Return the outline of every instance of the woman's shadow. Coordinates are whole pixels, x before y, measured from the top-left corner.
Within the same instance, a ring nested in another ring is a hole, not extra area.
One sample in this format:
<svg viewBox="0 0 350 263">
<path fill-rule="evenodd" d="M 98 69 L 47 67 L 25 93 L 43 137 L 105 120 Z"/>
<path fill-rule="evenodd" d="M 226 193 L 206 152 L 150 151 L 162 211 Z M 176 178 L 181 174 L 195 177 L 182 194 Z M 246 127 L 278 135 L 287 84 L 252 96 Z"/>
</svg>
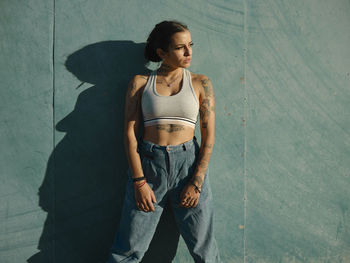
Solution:
<svg viewBox="0 0 350 263">
<path fill-rule="evenodd" d="M 67 133 L 53 151 L 48 162 L 44 180 L 39 189 L 39 206 L 48 213 L 38 246 L 39 252 L 30 257 L 26 262 L 33 263 L 74 263 L 98 263 L 106 261 L 113 241 L 114 235 L 119 224 L 127 179 L 127 161 L 124 150 L 123 138 L 124 118 L 124 101 L 127 84 L 134 74 L 142 74 L 147 73 L 143 56 L 144 43 L 138 44 L 131 41 L 107 41 L 88 45 L 68 56 L 65 65 L 67 70 L 73 74 L 83 83 L 88 83 L 94 85 L 80 92 L 73 111 L 56 124 L 56 131 Z M 179 233 L 172 213 L 167 205 L 149 249 L 142 262 L 171 262 L 175 256 L 179 237 Z"/>
</svg>

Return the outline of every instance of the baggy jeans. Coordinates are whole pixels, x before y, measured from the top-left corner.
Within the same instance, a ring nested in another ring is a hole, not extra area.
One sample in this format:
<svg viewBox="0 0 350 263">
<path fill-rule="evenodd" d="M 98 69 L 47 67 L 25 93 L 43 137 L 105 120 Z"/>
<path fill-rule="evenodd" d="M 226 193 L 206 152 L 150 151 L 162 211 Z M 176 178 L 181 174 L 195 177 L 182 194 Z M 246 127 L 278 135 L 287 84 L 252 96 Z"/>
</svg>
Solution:
<svg viewBox="0 0 350 263">
<path fill-rule="evenodd" d="M 148 184 L 154 192 L 157 202 L 154 204 L 155 212 L 146 212 L 138 210 L 135 199 L 131 171 L 129 167 L 128 172 L 128 181 L 120 224 L 116 234 L 114 240 L 107 263 L 125 262 L 140 262 L 144 254 L 147 250 L 152 239 L 167 199 L 169 199 L 175 218 L 178 227 L 191 255 L 196 263 L 221 263 L 216 241 L 213 232 L 213 214 L 212 195 L 207 171 L 197 206 L 192 208 L 185 208 L 180 205 L 180 195 L 183 188 L 193 176 L 196 167 L 196 163 L 199 153 L 199 146 L 195 136 L 193 139 L 184 143 L 177 145 L 161 146 L 142 139 L 139 145 L 139 152 L 141 160 L 142 168 Z"/>
</svg>

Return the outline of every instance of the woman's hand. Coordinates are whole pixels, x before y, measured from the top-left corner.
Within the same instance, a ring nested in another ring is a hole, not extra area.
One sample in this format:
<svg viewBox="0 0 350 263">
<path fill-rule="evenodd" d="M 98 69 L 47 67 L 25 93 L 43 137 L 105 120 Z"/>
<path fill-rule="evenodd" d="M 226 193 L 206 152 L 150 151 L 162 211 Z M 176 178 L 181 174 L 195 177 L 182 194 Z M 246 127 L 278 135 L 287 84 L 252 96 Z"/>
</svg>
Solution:
<svg viewBox="0 0 350 263">
<path fill-rule="evenodd" d="M 186 184 L 180 195 L 180 205 L 183 207 L 187 208 L 196 207 L 198 203 L 200 195 L 200 193 L 191 182 L 190 182 Z"/>
<path fill-rule="evenodd" d="M 135 194 L 136 204 L 139 210 L 146 212 L 151 212 L 155 211 L 153 204 L 154 203 L 156 203 L 156 199 L 153 191 L 150 187 L 147 182 L 141 181 L 143 182 L 134 183 Z M 140 185 L 143 184 L 142 186 Z"/>
</svg>

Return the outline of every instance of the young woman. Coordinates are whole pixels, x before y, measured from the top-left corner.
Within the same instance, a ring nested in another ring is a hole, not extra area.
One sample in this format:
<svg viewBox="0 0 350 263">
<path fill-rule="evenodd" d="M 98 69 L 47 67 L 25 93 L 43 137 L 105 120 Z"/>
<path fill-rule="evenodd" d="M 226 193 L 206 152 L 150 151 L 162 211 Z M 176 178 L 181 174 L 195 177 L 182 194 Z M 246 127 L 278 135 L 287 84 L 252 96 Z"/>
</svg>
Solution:
<svg viewBox="0 0 350 263">
<path fill-rule="evenodd" d="M 129 179 L 119 228 L 116 235 L 108 263 L 117 262 L 140 262 L 150 243 L 163 210 L 166 200 L 170 201 L 179 229 L 195 262 L 221 262 L 219 256 L 217 245 L 213 233 L 213 216 L 212 197 L 208 175 L 208 166 L 214 144 L 215 106 L 213 87 L 209 78 L 204 75 L 194 74 L 187 70 L 191 63 L 193 42 L 187 26 L 176 21 L 163 21 L 155 26 L 148 38 L 144 53 L 147 60 L 155 62 L 161 62 L 161 66 L 148 76 L 137 75 L 131 80 L 126 95 L 125 118 L 125 146 L 129 167 L 128 171 Z M 200 147 L 194 135 L 198 112 L 200 112 L 200 121 L 201 141 Z M 144 133 L 140 140 L 137 140 L 139 125 L 144 125 Z"/>
</svg>

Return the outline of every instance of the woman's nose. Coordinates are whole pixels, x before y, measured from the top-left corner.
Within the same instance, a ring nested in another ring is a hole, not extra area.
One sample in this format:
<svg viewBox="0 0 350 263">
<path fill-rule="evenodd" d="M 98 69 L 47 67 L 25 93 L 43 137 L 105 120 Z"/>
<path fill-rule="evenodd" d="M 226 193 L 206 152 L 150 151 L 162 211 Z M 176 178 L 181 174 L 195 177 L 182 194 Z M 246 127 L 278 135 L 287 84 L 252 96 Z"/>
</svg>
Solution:
<svg viewBox="0 0 350 263">
<path fill-rule="evenodd" d="M 187 47 L 186 49 L 185 47 L 185 54 L 186 56 L 190 56 L 192 52 L 191 47 Z"/>
</svg>

